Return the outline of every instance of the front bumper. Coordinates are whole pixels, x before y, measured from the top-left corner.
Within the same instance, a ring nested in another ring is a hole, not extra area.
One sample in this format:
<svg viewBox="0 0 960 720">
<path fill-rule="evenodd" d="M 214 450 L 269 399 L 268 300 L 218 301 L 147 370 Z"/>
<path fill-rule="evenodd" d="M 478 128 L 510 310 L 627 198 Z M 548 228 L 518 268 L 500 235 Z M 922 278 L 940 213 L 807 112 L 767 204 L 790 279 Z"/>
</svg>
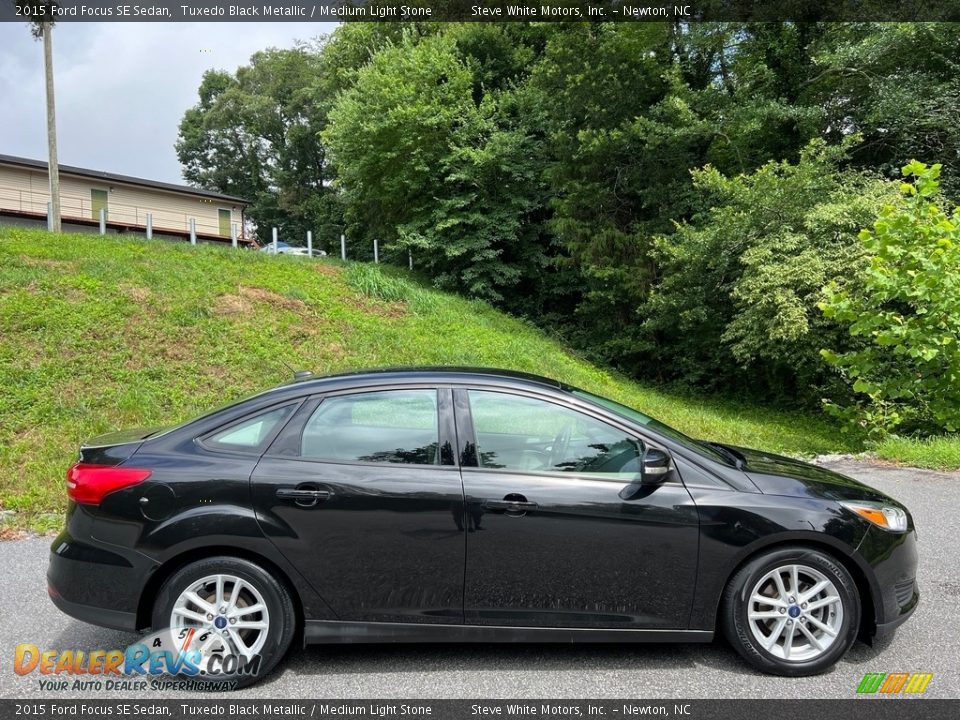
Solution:
<svg viewBox="0 0 960 720">
<path fill-rule="evenodd" d="M 911 521 L 909 532 L 901 534 L 893 534 L 878 528 L 871 528 L 866 534 L 858 549 L 860 554 L 873 572 L 869 579 L 873 598 L 874 620 L 875 628 L 871 634 L 877 638 L 887 637 L 898 627 L 909 619 L 918 606 L 920 596 L 916 578 L 918 562 L 917 537 Z"/>
</svg>

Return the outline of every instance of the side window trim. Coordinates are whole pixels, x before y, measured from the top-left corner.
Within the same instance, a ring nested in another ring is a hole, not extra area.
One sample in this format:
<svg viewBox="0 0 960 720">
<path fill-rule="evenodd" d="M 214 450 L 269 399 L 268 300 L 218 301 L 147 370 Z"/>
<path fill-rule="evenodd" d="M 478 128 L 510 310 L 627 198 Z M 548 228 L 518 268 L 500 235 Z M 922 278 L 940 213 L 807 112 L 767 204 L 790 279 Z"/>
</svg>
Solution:
<svg viewBox="0 0 960 720">
<path fill-rule="evenodd" d="M 194 442 L 206 451 L 221 454 L 239 454 L 257 457 L 262 456 L 271 446 L 276 438 L 297 414 L 300 405 L 305 401 L 302 397 L 261 408 L 240 418 L 224 424 L 206 432 L 194 438 Z M 292 405 L 293 409 L 287 417 L 276 423 L 276 425 L 258 446 L 249 448 L 238 446 L 234 448 L 220 447 L 211 444 L 207 441 L 213 436 L 260 416 Z"/>
</svg>

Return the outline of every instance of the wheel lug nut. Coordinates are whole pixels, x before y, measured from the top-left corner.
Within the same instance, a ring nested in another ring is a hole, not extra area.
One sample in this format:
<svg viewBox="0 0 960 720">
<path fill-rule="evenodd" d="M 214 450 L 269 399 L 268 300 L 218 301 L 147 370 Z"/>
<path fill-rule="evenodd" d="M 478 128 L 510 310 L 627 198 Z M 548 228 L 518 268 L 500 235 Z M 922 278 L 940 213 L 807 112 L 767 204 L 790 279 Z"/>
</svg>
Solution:
<svg viewBox="0 0 960 720">
<path fill-rule="evenodd" d="M 792 619 L 788 619 L 787 622 L 788 625 L 792 625 L 793 624 L 793 620 Z"/>
<path fill-rule="evenodd" d="M 226 612 L 226 607 L 221 607 L 219 610 L 219 614 L 225 614 Z"/>
<path fill-rule="evenodd" d="M 807 607 L 807 603 L 802 603 L 801 606 L 801 608 L 806 609 Z"/>
<path fill-rule="evenodd" d="M 782 614 L 786 612 L 786 608 L 780 606 L 779 611 Z"/>
<path fill-rule="evenodd" d="M 213 620 L 213 616 L 214 617 L 212 614 L 208 614 L 207 617 L 208 620 Z"/>
<path fill-rule="evenodd" d="M 789 596 L 789 603 L 793 604 L 795 602 L 795 598 L 791 596 L 790 598 Z"/>
<path fill-rule="evenodd" d="M 235 624 L 236 622 L 236 618 L 230 618 L 229 620 L 230 624 Z"/>
</svg>

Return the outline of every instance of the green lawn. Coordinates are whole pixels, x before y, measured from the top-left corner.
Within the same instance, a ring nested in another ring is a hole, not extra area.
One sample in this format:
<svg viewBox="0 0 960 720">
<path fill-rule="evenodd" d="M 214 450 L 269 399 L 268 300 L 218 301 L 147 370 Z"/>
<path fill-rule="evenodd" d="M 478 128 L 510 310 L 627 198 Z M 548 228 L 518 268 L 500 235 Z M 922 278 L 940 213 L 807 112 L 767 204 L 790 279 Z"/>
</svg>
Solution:
<svg viewBox="0 0 960 720">
<path fill-rule="evenodd" d="M 308 368 L 320 373 L 368 367 L 419 364 L 477 365 L 516 369 L 551 376 L 631 405 L 693 435 L 798 455 L 858 451 L 861 447 L 824 418 L 712 400 L 702 401 L 665 394 L 589 364 L 530 325 L 478 303 L 424 289 L 393 273 L 386 277 L 372 267 L 267 255 L 225 248 L 85 235 L 51 235 L 45 232 L 0 227 L 0 509 L 17 511 L 7 525 L 40 529 L 55 526 L 64 505 L 63 476 L 84 438 L 117 428 L 172 424 L 234 399 L 290 379 L 292 368 Z M 955 444 L 951 464 L 960 464 Z"/>
</svg>

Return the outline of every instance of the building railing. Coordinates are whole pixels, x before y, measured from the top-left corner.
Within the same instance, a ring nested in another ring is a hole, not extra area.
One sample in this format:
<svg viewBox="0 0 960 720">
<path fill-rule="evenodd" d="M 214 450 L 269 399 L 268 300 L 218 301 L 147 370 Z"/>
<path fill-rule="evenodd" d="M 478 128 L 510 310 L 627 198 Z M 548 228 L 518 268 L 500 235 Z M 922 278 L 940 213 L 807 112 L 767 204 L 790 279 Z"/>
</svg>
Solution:
<svg viewBox="0 0 960 720">
<path fill-rule="evenodd" d="M 155 232 L 171 231 L 179 233 L 190 233 L 192 219 L 195 223 L 196 234 L 220 236 L 228 239 L 231 235 L 221 235 L 219 222 L 203 218 L 196 218 L 187 213 L 115 203 L 108 199 L 106 206 L 106 218 L 108 223 L 125 225 L 145 229 L 148 221 L 147 216 L 152 214 L 152 227 Z M 46 216 L 50 194 L 0 187 L 0 209 Z M 61 217 L 63 221 L 80 220 L 87 222 L 99 222 L 99 211 L 95 212 L 92 200 L 70 195 L 61 195 Z"/>
</svg>

